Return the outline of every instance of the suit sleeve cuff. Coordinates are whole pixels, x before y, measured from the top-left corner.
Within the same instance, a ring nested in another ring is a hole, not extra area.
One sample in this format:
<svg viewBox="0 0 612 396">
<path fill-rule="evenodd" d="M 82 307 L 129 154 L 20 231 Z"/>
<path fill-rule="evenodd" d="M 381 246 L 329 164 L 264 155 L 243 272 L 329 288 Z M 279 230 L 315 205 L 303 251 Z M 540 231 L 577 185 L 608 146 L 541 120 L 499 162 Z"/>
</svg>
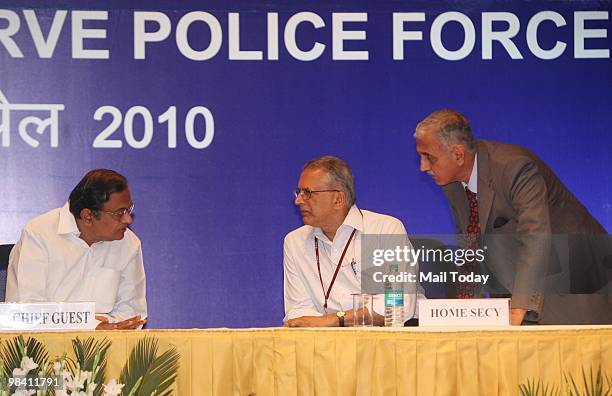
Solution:
<svg viewBox="0 0 612 396">
<path fill-rule="evenodd" d="M 512 309 L 519 308 L 527 310 L 524 320 L 533 322 L 537 322 L 541 319 L 541 315 L 543 302 L 543 296 L 540 294 L 516 294 L 511 297 L 510 308 Z"/>
</svg>

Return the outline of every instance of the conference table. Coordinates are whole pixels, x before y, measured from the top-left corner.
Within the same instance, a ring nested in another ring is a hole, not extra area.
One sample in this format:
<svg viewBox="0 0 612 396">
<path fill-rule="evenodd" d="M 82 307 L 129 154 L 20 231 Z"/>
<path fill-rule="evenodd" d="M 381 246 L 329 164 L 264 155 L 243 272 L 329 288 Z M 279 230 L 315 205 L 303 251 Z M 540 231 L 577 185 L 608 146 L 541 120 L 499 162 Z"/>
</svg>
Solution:
<svg viewBox="0 0 612 396">
<path fill-rule="evenodd" d="M 142 337 L 153 337 L 158 340 L 160 353 L 174 347 L 180 355 L 180 365 L 174 388 L 175 395 L 421 395 L 427 396 L 442 395 L 518 395 L 520 385 L 539 380 L 543 383 L 560 385 L 565 377 L 572 376 L 580 385 L 584 369 L 587 378 L 600 367 L 608 376 L 612 376 L 612 326 L 528 326 L 524 327 L 458 328 L 357 328 L 301 329 L 279 328 L 164 330 L 23 333 L 24 337 L 33 337 L 45 344 L 50 356 L 59 356 L 65 352 L 72 353 L 72 339 L 105 338 L 111 341 L 108 357 L 107 378 L 117 378 L 133 347 Z M 3 343 L 18 334 L 0 333 Z"/>
</svg>

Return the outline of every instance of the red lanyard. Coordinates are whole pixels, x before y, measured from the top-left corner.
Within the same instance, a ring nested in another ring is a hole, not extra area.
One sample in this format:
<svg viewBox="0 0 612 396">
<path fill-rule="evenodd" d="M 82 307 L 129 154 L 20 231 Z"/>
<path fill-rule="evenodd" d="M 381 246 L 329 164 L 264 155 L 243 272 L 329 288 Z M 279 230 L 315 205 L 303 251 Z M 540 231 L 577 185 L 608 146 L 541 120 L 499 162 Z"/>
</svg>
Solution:
<svg viewBox="0 0 612 396">
<path fill-rule="evenodd" d="M 315 237 L 315 248 L 317 264 L 318 272 L 324 296 L 324 309 L 327 313 L 327 303 L 333 286 L 340 268 L 348 248 L 355 233 L 356 233 L 356 229 L 353 230 L 344 248 L 343 252 L 337 265 L 335 272 L 331 281 L 328 288 L 326 293 L 323 283 L 320 267 L 319 253 L 318 246 L 318 239 L 319 238 Z"/>
</svg>

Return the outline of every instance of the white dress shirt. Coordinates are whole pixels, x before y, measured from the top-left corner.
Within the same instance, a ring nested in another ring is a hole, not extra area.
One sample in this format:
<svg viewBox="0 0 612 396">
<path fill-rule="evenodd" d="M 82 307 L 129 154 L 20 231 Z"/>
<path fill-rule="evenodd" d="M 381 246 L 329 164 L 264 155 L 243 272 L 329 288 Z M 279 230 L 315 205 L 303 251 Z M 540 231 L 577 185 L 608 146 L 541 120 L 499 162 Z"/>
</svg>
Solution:
<svg viewBox="0 0 612 396">
<path fill-rule="evenodd" d="M 478 192 L 478 187 L 477 189 L 478 184 L 477 182 L 478 178 L 477 161 L 478 159 L 476 154 L 474 158 L 474 161 L 470 176 L 468 183 L 462 182 L 463 188 L 467 187 L 470 191 L 477 195 Z"/>
<path fill-rule="evenodd" d="M 90 246 L 79 237 L 80 232 L 67 203 L 63 207 L 52 210 L 30 221 L 24 228 L 20 239 L 11 252 L 7 274 L 6 302 L 69 302 L 92 301 L 96 303 L 96 314 L 106 315 L 111 322 L 124 320 L 140 314 L 143 319 L 147 314 L 145 275 L 140 240 L 131 230 L 127 229 L 122 240 L 95 243 Z"/>
<path fill-rule="evenodd" d="M 353 230 L 357 230 L 344 258 L 328 300 L 327 313 L 353 309 L 351 293 L 361 293 L 361 240 L 363 234 L 392 235 L 406 235 L 406 231 L 401 221 L 390 216 L 359 209 L 353 204 L 342 225 L 338 228 L 333 241 L 330 241 L 320 228 L 305 225 L 289 233 L 284 239 L 284 294 L 285 314 L 284 321 L 303 316 L 322 316 L 326 314 L 324 307 L 324 296 L 317 267 L 314 237 L 318 238 L 321 275 L 326 292 L 346 244 Z M 416 315 L 416 296 L 406 294 L 405 299 L 406 320 Z M 384 315 L 384 296 L 378 294 L 374 299 L 374 312 Z"/>
</svg>

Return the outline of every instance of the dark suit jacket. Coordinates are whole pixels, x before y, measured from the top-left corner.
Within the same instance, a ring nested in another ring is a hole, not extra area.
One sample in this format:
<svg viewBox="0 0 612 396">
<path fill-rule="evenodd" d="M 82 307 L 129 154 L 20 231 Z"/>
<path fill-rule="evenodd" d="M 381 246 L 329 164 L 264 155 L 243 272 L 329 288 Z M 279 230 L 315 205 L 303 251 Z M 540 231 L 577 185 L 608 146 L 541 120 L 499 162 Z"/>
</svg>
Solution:
<svg viewBox="0 0 612 396">
<path fill-rule="evenodd" d="M 530 311 L 526 319 L 549 324 L 580 323 L 612 323 L 612 300 L 609 295 L 610 271 L 605 268 L 604 262 L 612 252 L 609 235 L 550 169 L 533 153 L 522 147 L 490 141 L 479 141 L 477 146 L 478 196 L 479 221 L 484 244 L 487 248 L 485 271 L 489 271 L 512 297 L 512 308 L 524 308 Z M 469 211 L 465 189 L 459 181 L 443 187 L 450 204 L 458 234 L 464 234 L 467 226 Z"/>
</svg>

